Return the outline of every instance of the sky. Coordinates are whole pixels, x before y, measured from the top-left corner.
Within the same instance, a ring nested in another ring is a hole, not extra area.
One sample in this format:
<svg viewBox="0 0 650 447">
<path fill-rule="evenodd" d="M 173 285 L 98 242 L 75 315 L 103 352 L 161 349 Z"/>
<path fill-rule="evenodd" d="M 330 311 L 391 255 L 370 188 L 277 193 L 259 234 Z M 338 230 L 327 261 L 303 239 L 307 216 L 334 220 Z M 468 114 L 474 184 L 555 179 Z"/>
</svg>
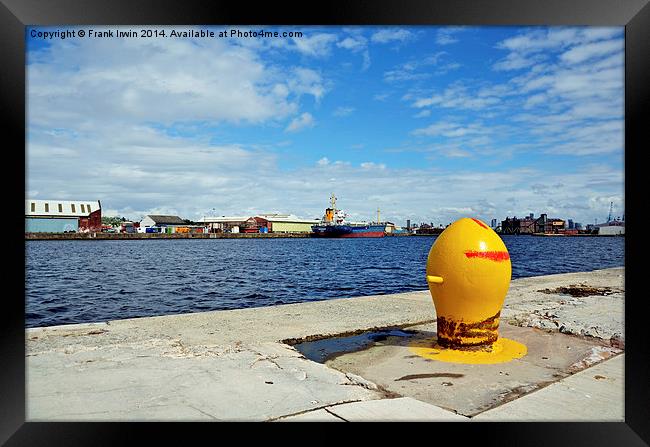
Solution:
<svg viewBox="0 0 650 447">
<path fill-rule="evenodd" d="M 101 200 L 103 215 L 139 220 L 147 214 L 172 214 L 193 220 L 206 216 L 288 213 L 307 218 L 321 218 L 333 192 L 351 221 L 375 220 L 379 207 L 382 219 L 401 225 L 424 222 L 444 225 L 466 216 L 487 221 L 541 213 L 586 224 L 605 221 L 612 201 L 614 217 L 624 215 L 624 27 L 452 27 L 448 26 L 274 27 L 269 26 L 151 27 L 152 37 L 116 37 L 115 30 L 139 32 L 143 27 L 84 27 L 33 27 L 27 29 L 27 99 L 26 196 L 31 199 Z M 279 32 L 278 37 L 230 36 L 231 31 Z M 215 37 L 171 36 L 179 32 L 213 30 Z M 114 36 L 96 37 L 88 29 L 113 31 Z M 75 30 L 75 37 L 45 33 Z M 297 37 L 282 37 L 282 33 L 303 33 Z"/>
</svg>

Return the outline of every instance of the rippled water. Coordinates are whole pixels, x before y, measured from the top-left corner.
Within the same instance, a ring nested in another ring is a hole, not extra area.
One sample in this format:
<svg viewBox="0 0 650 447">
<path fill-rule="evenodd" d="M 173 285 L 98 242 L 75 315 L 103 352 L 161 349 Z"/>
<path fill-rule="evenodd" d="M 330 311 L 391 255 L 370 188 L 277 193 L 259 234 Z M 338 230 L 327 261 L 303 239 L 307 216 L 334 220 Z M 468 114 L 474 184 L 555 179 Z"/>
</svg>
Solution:
<svg viewBox="0 0 650 447">
<path fill-rule="evenodd" d="M 224 239 L 77 241 L 26 241 L 26 327 L 32 327 L 213 310 L 232 309 L 377 294 L 387 294 L 426 289 L 425 262 L 434 237 L 390 237 L 378 239 Z M 503 236 L 512 260 L 513 278 L 577 271 L 584 271 L 624 265 L 624 238 Z"/>
</svg>

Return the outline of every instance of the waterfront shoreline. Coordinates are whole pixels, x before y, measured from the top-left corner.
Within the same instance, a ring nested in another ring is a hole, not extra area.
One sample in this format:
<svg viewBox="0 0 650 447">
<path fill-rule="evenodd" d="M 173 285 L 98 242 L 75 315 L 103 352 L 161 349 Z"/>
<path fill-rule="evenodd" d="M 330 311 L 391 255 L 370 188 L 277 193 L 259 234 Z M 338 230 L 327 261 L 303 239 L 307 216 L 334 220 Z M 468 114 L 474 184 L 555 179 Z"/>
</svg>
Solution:
<svg viewBox="0 0 650 447">
<path fill-rule="evenodd" d="M 202 239 L 270 239 L 303 238 L 317 238 L 311 233 L 175 233 L 171 234 L 161 233 L 25 233 L 25 240 L 155 240 Z M 624 237 L 624 235 L 564 234 L 549 234 L 534 233 L 530 234 L 521 234 L 512 236 L 562 237 Z M 386 234 L 385 237 L 435 237 L 440 234 L 409 234 L 397 233 L 395 234 Z M 498 236 L 511 236 L 501 234 Z M 331 239 L 342 239 L 340 238 L 328 238 Z M 317 239 L 328 239 L 321 237 Z"/>
<path fill-rule="evenodd" d="M 441 393 L 418 394 L 419 390 L 441 385 L 436 381 L 396 381 L 407 372 L 387 369 L 382 362 L 364 362 L 364 352 L 343 371 L 306 358 L 292 346 L 301 341 L 325 339 L 400 326 L 435 334 L 435 312 L 428 290 L 388 295 L 368 296 L 254 308 L 137 318 L 26 329 L 27 421 L 228 420 L 326 420 L 333 414 L 344 415 L 343 420 L 445 420 L 472 421 L 476 415 L 479 420 L 623 420 L 624 280 L 625 268 L 610 268 L 596 271 L 547 275 L 513 280 L 501 315 L 502 335 L 525 342 L 530 352 L 526 359 L 501 366 L 473 368 L 418 360 L 387 340 L 377 346 L 402 368 L 442 369 L 457 386 L 442 389 L 448 403 L 438 407 L 435 400 Z M 575 298 L 554 291 L 574 285 L 611 289 L 607 293 Z M 480 410 L 465 411 L 463 393 L 473 397 Z M 550 400 L 562 405 L 563 413 L 545 403 Z M 368 368 L 368 376 L 355 373 L 355 368 Z M 385 387 L 401 387 L 399 393 Z M 381 383 L 382 374 L 391 380 Z"/>
<path fill-rule="evenodd" d="M 310 233 L 203 233 L 175 233 L 171 234 L 161 233 L 101 233 L 25 233 L 25 240 L 124 240 L 171 239 L 175 240 L 182 239 L 267 239 L 290 238 L 310 238 Z"/>
</svg>

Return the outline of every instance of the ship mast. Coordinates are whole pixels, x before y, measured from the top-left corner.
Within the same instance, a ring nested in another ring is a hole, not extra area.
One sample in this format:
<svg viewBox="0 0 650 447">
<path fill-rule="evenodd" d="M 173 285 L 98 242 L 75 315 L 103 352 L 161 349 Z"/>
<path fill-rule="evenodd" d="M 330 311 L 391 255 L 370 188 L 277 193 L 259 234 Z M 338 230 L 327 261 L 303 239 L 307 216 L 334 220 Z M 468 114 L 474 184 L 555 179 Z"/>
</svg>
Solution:
<svg viewBox="0 0 650 447">
<path fill-rule="evenodd" d="M 381 209 L 377 208 L 377 223 L 379 224 L 381 222 L 380 219 L 380 210 Z"/>
<path fill-rule="evenodd" d="M 335 193 L 332 193 L 330 199 L 331 207 L 333 211 L 333 212 L 335 216 L 337 211 L 336 208 L 336 199 L 337 199 L 334 194 Z"/>
</svg>

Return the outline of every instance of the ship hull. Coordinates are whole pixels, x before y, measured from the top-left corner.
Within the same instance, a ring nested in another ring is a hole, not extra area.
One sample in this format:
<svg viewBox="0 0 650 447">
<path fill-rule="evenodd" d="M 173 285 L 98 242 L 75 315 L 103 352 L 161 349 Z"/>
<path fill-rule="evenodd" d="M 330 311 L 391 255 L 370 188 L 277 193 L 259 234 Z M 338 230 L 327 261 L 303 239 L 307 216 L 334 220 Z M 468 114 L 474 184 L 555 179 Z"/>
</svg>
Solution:
<svg viewBox="0 0 650 447">
<path fill-rule="evenodd" d="M 385 225 L 367 225 L 363 226 L 349 225 L 316 225 L 312 227 L 313 235 L 316 237 L 343 238 L 379 237 L 385 237 Z"/>
</svg>

